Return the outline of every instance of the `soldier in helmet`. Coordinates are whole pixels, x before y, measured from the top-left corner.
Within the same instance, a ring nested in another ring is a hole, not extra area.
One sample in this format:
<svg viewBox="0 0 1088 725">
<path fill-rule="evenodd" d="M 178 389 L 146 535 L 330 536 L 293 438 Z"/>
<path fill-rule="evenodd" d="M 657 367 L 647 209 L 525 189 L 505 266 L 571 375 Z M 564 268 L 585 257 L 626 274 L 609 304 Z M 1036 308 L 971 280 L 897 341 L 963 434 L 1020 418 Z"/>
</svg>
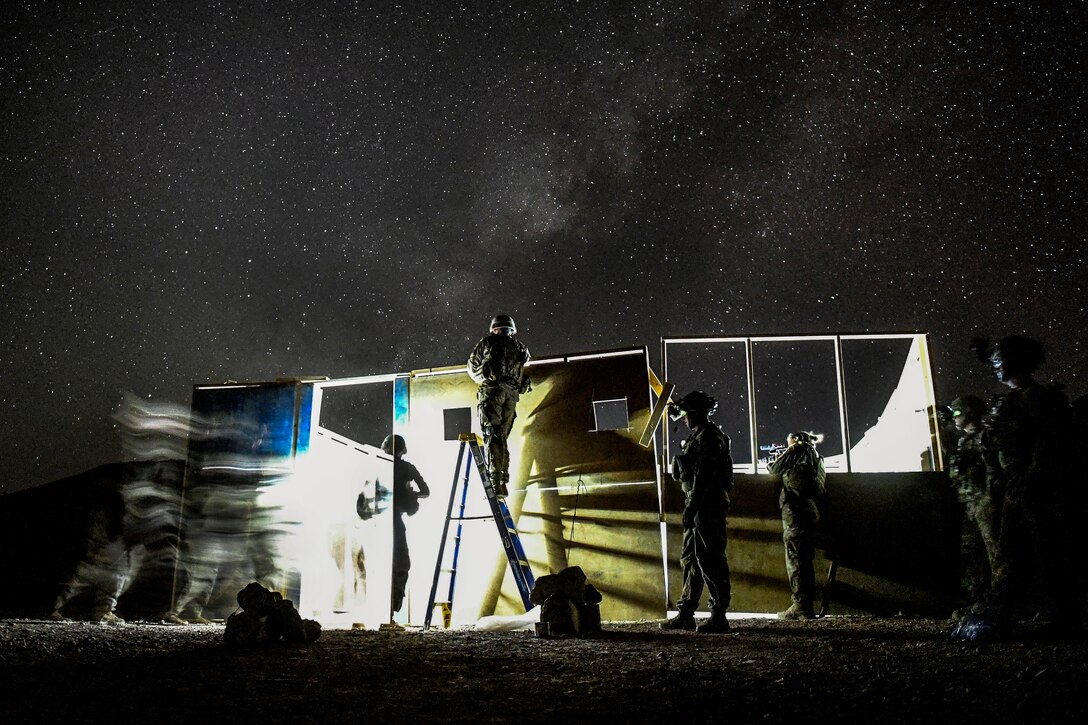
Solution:
<svg viewBox="0 0 1088 725">
<path fill-rule="evenodd" d="M 989 593 L 999 528 L 1004 486 L 1001 476 L 995 470 L 992 475 L 987 475 L 983 421 L 987 408 L 985 401 L 974 395 L 965 395 L 956 398 L 948 407 L 948 412 L 959 437 L 955 449 L 949 458 L 949 476 L 963 509 L 960 550 L 962 571 L 961 590 L 964 605 L 969 606 L 985 600 Z"/>
<path fill-rule="evenodd" d="M 824 495 L 826 477 L 824 460 L 816 449 L 816 444 L 823 441 L 823 436 L 805 431 L 796 431 L 787 435 L 788 448 L 770 464 L 769 472 L 781 480 L 782 486 L 779 498 L 782 519 L 786 569 L 791 591 L 791 606 L 776 615 L 780 618 L 790 620 L 815 618 L 814 603 L 816 595 L 816 583 L 814 565 L 817 529 L 819 518 L 818 501 Z"/>
<path fill-rule="evenodd" d="M 726 519 L 733 482 L 733 473 L 729 438 L 709 419 L 717 407 L 717 402 L 703 391 L 693 391 L 670 406 L 670 417 L 675 420 L 683 418 L 691 433 L 682 445 L 682 452 L 672 460 L 672 475 L 680 484 L 685 496 L 685 504 L 682 517 L 683 533 L 680 561 L 683 577 L 682 592 L 676 603 L 678 614 L 661 625 L 665 630 L 696 630 L 703 633 L 725 633 L 730 629 L 726 614 L 731 596 L 730 573 L 726 555 L 727 536 Z M 711 617 L 697 627 L 694 616 L 705 584 Z"/>
<path fill-rule="evenodd" d="M 386 437 L 381 444 L 382 450 L 393 457 L 393 499 L 394 521 L 392 601 L 391 608 L 393 612 L 398 612 L 402 606 L 411 564 L 407 541 L 405 523 L 401 514 L 414 515 L 419 509 L 419 499 L 428 497 L 430 492 L 427 484 L 416 467 L 403 458 L 407 451 L 406 444 L 402 436 L 394 434 Z"/>
<path fill-rule="evenodd" d="M 490 477 L 497 495 L 508 496 L 509 468 L 509 455 L 507 440 L 516 417 L 516 406 L 521 394 L 531 389 L 529 379 L 523 371 L 530 357 L 529 349 L 515 338 L 517 330 L 513 319 L 507 315 L 497 315 L 491 320 L 490 333 L 477 343 L 468 360 L 468 374 L 478 385 L 478 411 Z"/>
<path fill-rule="evenodd" d="M 1084 614 L 1084 579 L 1073 517 L 1079 515 L 1071 454 L 1077 441 L 1070 440 L 1073 429 L 1073 410 L 1060 385 L 1042 385 L 1033 375 L 1045 359 L 1042 346 L 1037 340 L 1013 334 L 990 346 L 977 346 L 992 366 L 995 378 L 1009 389 L 992 400 L 983 420 L 987 486 L 1003 485 L 1004 495 L 994 556 L 990 598 L 965 616 L 951 629 L 952 638 L 978 640 L 997 636 L 1019 618 L 1033 618 L 1058 631 L 1081 625 Z"/>
</svg>

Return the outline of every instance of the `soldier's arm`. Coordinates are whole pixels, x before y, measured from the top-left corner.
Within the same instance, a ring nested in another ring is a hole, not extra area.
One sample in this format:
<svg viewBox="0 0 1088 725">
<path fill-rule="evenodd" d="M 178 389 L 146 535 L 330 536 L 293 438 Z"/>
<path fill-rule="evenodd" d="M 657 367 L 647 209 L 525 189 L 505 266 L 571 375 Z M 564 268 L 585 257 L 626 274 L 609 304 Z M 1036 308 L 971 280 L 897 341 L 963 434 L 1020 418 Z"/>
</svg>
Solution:
<svg viewBox="0 0 1088 725">
<path fill-rule="evenodd" d="M 417 467 L 409 463 L 410 467 L 409 472 L 410 476 L 409 480 L 415 481 L 419 490 L 419 497 L 422 498 L 428 497 L 430 493 L 429 487 L 421 475 Z"/>
<path fill-rule="evenodd" d="M 768 472 L 781 478 L 788 468 L 788 463 L 795 457 L 795 453 L 792 449 L 788 448 L 782 451 L 768 467 Z"/>
<path fill-rule="evenodd" d="M 468 360 L 467 367 L 468 374 L 472 380 L 478 384 L 484 383 L 485 379 L 483 372 L 484 370 L 484 346 L 482 340 L 473 350 Z"/>
</svg>

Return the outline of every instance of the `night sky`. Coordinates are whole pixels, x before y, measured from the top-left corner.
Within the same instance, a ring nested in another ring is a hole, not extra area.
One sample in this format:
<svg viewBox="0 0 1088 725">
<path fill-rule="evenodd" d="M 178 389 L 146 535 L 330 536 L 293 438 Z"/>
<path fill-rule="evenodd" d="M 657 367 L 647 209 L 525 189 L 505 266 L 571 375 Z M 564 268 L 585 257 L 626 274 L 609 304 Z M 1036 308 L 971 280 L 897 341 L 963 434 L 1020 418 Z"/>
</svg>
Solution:
<svg viewBox="0 0 1088 725">
<path fill-rule="evenodd" d="M 496 312 L 511 313 L 534 356 L 646 344 L 657 358 L 662 335 L 929 331 L 940 399 L 998 388 L 967 346 L 974 335 L 1029 334 L 1048 346 L 1041 378 L 1065 381 L 1073 398 L 1088 391 L 1086 329 L 1086 12 L 1084 3 L 856 2 L 213 2 L 35 2 L 6 2 L 0 10 L 0 321 L 5 493 L 77 473 L 121 455 L 113 414 L 125 395 L 188 407 L 192 384 L 301 375 L 358 376 L 462 363 Z"/>
</svg>

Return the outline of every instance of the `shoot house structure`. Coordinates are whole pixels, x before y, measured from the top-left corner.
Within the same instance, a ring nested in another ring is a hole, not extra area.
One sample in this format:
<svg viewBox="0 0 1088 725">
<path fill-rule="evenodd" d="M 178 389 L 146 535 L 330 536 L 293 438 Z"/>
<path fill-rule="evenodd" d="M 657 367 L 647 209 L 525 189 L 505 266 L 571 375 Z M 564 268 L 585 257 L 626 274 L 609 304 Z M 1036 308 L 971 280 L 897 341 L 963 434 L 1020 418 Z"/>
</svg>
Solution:
<svg viewBox="0 0 1088 725">
<path fill-rule="evenodd" d="M 528 365 L 533 390 L 522 395 L 509 445 L 511 454 L 509 509 L 536 577 L 577 565 L 602 595 L 601 618 L 612 621 L 665 617 L 678 595 L 681 493 L 669 474 L 669 461 L 686 433 L 662 417 L 667 397 L 701 388 L 720 402 L 714 419 L 731 438 L 736 480 L 728 526 L 734 612 L 774 612 L 788 603 L 776 483 L 766 470 L 768 457 L 789 432 L 802 429 L 823 433 L 829 492 L 823 507 L 819 566 L 832 611 L 945 612 L 955 594 L 959 515 L 944 474 L 932 379 L 924 333 L 879 335 L 663 338 L 658 376 L 646 347 L 544 357 Z M 431 492 L 412 516 L 404 515 L 411 565 L 405 602 L 395 621 L 423 625 L 430 600 L 448 603 L 452 625 L 472 624 L 485 615 L 521 615 L 525 610 L 475 469 L 471 471 L 458 542 L 441 545 L 454 488 L 465 475 L 457 466 L 460 435 L 479 431 L 475 386 L 462 365 L 359 378 L 304 378 L 265 383 L 195 386 L 192 413 L 224 431 L 190 440 L 174 603 L 201 589 L 201 563 L 217 551 L 216 508 L 232 507 L 236 541 L 201 595 L 207 617 L 226 616 L 238 589 L 256 578 L 296 602 L 301 614 L 328 627 L 378 627 L 390 620 L 394 502 L 391 458 L 378 448 L 387 434 L 399 434 Z M 437 558 L 442 549 L 458 553 L 455 573 Z"/>
</svg>

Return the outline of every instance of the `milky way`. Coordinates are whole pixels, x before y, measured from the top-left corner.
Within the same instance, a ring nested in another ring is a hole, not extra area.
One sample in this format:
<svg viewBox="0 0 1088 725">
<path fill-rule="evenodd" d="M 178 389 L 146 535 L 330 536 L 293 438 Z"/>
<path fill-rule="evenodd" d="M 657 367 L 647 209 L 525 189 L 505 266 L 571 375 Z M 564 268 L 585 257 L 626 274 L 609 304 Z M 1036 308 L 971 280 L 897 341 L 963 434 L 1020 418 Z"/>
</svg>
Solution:
<svg viewBox="0 0 1088 725">
<path fill-rule="evenodd" d="M 1072 397 L 1086 392 L 1085 330 L 1085 9 L 1080 2 L 1044 10 L 1035 3 L 825 3 L 541 2 L 293 3 L 151 2 L 8 3 L 0 13 L 0 156 L 2 244 L 3 415 L 8 469 L 0 491 L 18 490 L 118 458 L 121 450 L 112 417 L 125 395 L 186 405 L 194 383 L 301 375 L 356 376 L 462 363 L 496 311 L 512 314 L 535 356 L 646 344 L 656 358 L 661 335 L 929 331 L 940 398 L 996 388 L 967 347 L 972 336 L 1024 333 L 1044 340 L 1050 357 L 1040 377 L 1065 381 Z"/>
</svg>

